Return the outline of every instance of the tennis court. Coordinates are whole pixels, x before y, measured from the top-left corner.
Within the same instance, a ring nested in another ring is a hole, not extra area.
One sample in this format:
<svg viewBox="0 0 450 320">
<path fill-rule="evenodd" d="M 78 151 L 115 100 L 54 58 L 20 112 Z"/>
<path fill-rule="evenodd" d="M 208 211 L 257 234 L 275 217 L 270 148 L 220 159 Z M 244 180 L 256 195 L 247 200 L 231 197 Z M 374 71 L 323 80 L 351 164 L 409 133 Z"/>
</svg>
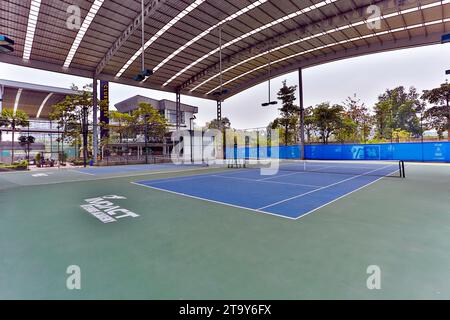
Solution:
<svg viewBox="0 0 450 320">
<path fill-rule="evenodd" d="M 406 178 L 398 178 L 398 164 L 364 163 L 357 167 L 352 163 L 343 163 L 338 167 L 311 162 L 308 167 L 289 164 L 274 175 L 262 176 L 257 166 L 242 168 L 187 166 L 137 166 L 132 172 L 122 167 L 112 167 L 107 174 L 103 168 L 76 169 L 46 170 L 0 174 L 0 252 L 0 298 L 5 299 L 123 299 L 312 299 L 316 298 L 367 299 L 450 298 L 449 244 L 450 240 L 449 190 L 450 166 L 446 164 L 406 164 Z M 366 285 L 368 265 L 379 265 L 382 271 L 382 290 L 368 290 Z M 66 289 L 67 269 L 71 265 L 80 266 L 82 274 L 82 290 Z M 94 205 L 100 211 L 123 209 L 113 223 L 103 223 L 97 213 L 91 210 Z M 260 208 L 293 197 L 294 199 L 266 208 Z M 258 209 L 270 214 L 252 213 Z"/>
<path fill-rule="evenodd" d="M 346 195 L 362 188 L 384 177 L 400 177 L 399 163 L 377 162 L 366 163 L 356 162 L 316 161 L 294 161 L 286 162 L 278 162 L 278 167 L 269 175 L 263 175 L 264 171 L 258 168 L 242 169 L 230 172 L 206 174 L 198 176 L 155 180 L 145 180 L 134 182 L 135 184 L 180 195 L 237 207 L 261 213 L 270 214 L 291 219 L 297 219 Z"/>
<path fill-rule="evenodd" d="M 128 165 L 112 166 L 96 167 L 78 168 L 74 171 L 90 175 L 99 176 L 111 174 L 118 174 L 138 172 L 152 171 L 171 170 L 176 170 L 182 167 L 173 163 L 162 163 L 160 164 L 148 164 Z M 200 167 L 203 165 L 189 164 L 183 164 L 182 168 L 186 169 Z"/>
</svg>

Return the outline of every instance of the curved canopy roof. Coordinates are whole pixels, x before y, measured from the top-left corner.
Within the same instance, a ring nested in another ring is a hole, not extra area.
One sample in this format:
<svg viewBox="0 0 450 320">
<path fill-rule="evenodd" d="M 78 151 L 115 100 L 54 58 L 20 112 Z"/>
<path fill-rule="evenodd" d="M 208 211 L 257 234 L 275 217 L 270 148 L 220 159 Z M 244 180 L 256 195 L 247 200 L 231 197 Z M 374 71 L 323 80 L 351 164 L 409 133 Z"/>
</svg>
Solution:
<svg viewBox="0 0 450 320">
<path fill-rule="evenodd" d="M 47 119 L 52 109 L 52 106 L 64 100 L 66 96 L 71 96 L 80 94 L 80 92 L 69 89 L 60 88 L 14 81 L 0 79 L 0 88 L 2 95 L 1 97 L 3 101 L 2 107 L 17 110 L 21 110 L 27 113 L 32 118 L 40 118 Z"/>
<path fill-rule="evenodd" d="M 271 76 L 280 75 L 300 68 L 354 56 L 394 49 L 438 43 L 442 34 L 450 31 L 450 0 L 285 0 L 145 0 L 145 67 L 153 70 L 154 74 L 139 83 L 132 79 L 141 69 L 140 53 L 141 39 L 141 0 L 3 0 L 0 13 L 0 31 L 15 40 L 15 53 L 0 55 L 0 61 L 82 76 L 91 77 L 120 83 L 185 94 L 211 99 L 224 99 L 266 80 Z M 216 96 L 221 84 L 226 91 L 221 97 Z M 219 42 L 222 49 L 221 60 L 219 56 Z M 74 28 L 78 21 L 80 28 Z M 223 72 L 220 77 L 220 64 Z"/>
</svg>

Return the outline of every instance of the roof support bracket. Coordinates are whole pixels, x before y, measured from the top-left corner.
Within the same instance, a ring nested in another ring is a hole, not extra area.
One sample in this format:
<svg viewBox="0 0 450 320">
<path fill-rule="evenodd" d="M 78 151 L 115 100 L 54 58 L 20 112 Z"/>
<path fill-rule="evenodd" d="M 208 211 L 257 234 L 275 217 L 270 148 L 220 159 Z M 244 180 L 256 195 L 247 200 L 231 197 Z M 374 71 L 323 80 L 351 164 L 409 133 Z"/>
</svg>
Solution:
<svg viewBox="0 0 450 320">
<path fill-rule="evenodd" d="M 118 39 L 114 43 L 100 62 L 96 68 L 95 76 L 98 76 L 103 70 L 112 57 L 114 56 L 121 47 L 129 38 L 133 34 L 141 27 L 142 23 L 142 15 L 140 12 L 133 21 L 133 23 L 129 25 Z M 167 0 L 150 0 L 150 3 L 145 7 L 143 16 L 145 21 L 149 16 L 154 14 L 157 10 L 163 6 Z"/>
</svg>

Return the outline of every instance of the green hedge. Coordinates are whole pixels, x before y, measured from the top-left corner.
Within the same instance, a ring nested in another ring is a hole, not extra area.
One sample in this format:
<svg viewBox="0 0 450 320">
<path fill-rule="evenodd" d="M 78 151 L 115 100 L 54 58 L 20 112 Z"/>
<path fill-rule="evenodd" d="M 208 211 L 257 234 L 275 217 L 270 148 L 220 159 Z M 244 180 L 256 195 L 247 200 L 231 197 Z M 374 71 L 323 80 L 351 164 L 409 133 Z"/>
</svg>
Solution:
<svg viewBox="0 0 450 320">
<path fill-rule="evenodd" d="M 85 165 L 84 164 L 84 160 L 82 159 L 74 159 L 70 161 L 71 164 L 75 166 Z M 89 160 L 87 160 L 87 164 L 89 164 Z"/>
<path fill-rule="evenodd" d="M 0 169 L 15 170 L 26 170 L 28 166 L 28 161 L 26 160 L 24 160 L 17 163 L 14 163 L 10 165 L 0 164 Z"/>
</svg>

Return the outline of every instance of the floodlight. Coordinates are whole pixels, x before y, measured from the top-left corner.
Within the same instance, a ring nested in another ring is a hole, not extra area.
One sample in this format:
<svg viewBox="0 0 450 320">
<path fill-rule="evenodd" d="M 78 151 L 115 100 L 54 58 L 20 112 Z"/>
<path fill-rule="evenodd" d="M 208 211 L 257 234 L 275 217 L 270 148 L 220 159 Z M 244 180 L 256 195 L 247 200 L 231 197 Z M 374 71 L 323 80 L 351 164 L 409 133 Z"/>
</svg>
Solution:
<svg viewBox="0 0 450 320">
<path fill-rule="evenodd" d="M 1 46 L 8 45 L 12 45 L 10 46 L 14 45 L 14 41 L 8 37 L 4 35 L 0 35 L 0 44 Z"/>
<path fill-rule="evenodd" d="M 221 91 L 217 91 L 213 92 L 213 94 L 211 95 L 215 96 L 219 96 L 227 94 L 229 91 L 228 89 L 224 89 Z"/>
<path fill-rule="evenodd" d="M 4 35 L 0 35 L 0 53 L 10 53 L 14 51 L 13 44 L 14 46 L 14 41 L 8 37 Z"/>
<path fill-rule="evenodd" d="M 149 69 L 143 69 L 139 74 L 132 78 L 136 81 L 142 81 L 147 77 L 151 76 L 153 74 L 153 70 Z"/>
</svg>

